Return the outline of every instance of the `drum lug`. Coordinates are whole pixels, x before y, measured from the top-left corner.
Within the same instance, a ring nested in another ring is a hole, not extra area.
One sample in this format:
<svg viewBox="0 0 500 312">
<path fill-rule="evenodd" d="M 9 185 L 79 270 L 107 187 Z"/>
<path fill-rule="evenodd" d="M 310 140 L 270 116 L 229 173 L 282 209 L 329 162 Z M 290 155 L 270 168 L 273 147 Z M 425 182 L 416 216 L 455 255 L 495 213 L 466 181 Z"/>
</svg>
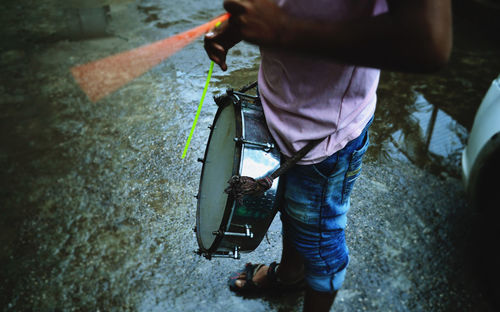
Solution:
<svg viewBox="0 0 500 312">
<path fill-rule="evenodd" d="M 202 158 L 198 158 L 197 161 L 201 163 L 204 163 L 206 161 Z"/>
<path fill-rule="evenodd" d="M 199 249 L 195 252 L 197 254 L 204 257 L 208 260 L 212 260 L 212 257 L 217 258 L 230 258 L 237 259 L 237 260 L 241 258 L 240 252 L 240 248 L 239 246 L 235 246 L 233 251 L 227 252 L 222 252 L 218 254 L 216 253 L 212 254 L 204 252 Z"/>
<path fill-rule="evenodd" d="M 254 236 L 253 232 L 251 232 L 251 226 L 249 225 L 245 225 L 245 232 L 243 233 L 228 232 L 224 232 L 219 230 L 217 231 L 213 231 L 212 234 L 216 236 L 221 236 L 219 235 L 228 236 L 244 237 L 253 238 Z"/>
<path fill-rule="evenodd" d="M 197 226 L 194 226 L 193 228 L 193 232 L 195 232 L 196 234 L 197 230 Z"/>
<path fill-rule="evenodd" d="M 268 142 L 264 143 L 256 142 L 248 140 L 245 139 L 240 137 L 241 138 L 234 138 L 234 141 L 238 143 L 250 145 L 253 145 L 259 147 L 265 151 L 265 152 L 269 152 L 270 150 L 274 148 L 274 144 Z"/>
<path fill-rule="evenodd" d="M 233 258 L 236 259 L 240 259 L 240 255 L 239 250 L 240 252 L 240 248 L 239 246 L 235 246 L 233 253 Z"/>
</svg>

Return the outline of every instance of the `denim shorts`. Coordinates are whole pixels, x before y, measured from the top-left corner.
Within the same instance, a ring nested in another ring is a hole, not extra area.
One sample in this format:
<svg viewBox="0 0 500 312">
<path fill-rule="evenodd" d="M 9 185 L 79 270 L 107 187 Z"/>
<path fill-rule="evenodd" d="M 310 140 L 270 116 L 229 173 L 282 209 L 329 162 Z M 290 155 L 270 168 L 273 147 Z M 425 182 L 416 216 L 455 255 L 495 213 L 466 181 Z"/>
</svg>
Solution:
<svg viewBox="0 0 500 312">
<path fill-rule="evenodd" d="M 368 148 L 369 142 L 368 130 L 371 120 L 357 139 L 351 141 L 341 150 L 335 153 L 320 163 L 309 165 L 295 165 L 279 178 L 278 199 L 283 227 L 283 235 L 287 242 L 291 243 L 302 256 L 305 264 L 306 281 L 313 290 L 330 293 L 340 288 L 344 280 L 349 257 L 344 234 L 347 218 L 346 214 L 350 205 L 350 194 L 355 181 L 360 175 L 362 164 L 362 158 Z"/>
</svg>

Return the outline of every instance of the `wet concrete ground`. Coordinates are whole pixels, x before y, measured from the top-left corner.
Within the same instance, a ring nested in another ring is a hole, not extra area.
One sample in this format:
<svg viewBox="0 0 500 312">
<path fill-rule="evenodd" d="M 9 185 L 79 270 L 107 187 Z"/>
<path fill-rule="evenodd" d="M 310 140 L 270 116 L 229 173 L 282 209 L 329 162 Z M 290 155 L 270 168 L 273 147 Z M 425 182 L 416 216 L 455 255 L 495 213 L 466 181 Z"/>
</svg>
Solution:
<svg viewBox="0 0 500 312">
<path fill-rule="evenodd" d="M 187 158 L 180 159 L 201 94 L 209 64 L 198 41 L 115 93 L 97 103 L 90 103 L 69 74 L 70 67 L 161 39 L 200 24 L 221 13 L 220 3 L 200 0 L 183 2 L 153 0 L 77 1 L 8 1 L 0 3 L 0 16 L 3 32 L 0 54 L 1 73 L 0 204 L 2 211 L 0 222 L 0 303 L 4 311 L 103 310 L 108 311 L 301 311 L 302 293 L 278 294 L 247 298 L 232 294 L 225 285 L 230 272 L 238 270 L 247 262 L 269 262 L 279 260 L 281 239 L 279 222 L 275 220 L 262 244 L 253 253 L 242 255 L 242 260 L 216 259 L 209 261 L 196 255 L 195 218 L 200 165 L 195 159 L 202 157 L 216 107 L 207 97 Z M 472 117 L 490 83 L 500 72 L 498 43 L 472 20 L 457 12 L 455 32 L 455 47 L 449 67 L 440 73 L 428 76 L 391 73 L 383 73 L 375 122 L 372 128 L 372 146 L 353 194 L 347 236 L 350 248 L 351 262 L 346 281 L 333 307 L 334 311 L 494 311 L 490 290 L 478 276 L 475 260 L 488 254 L 473 247 L 480 234 L 474 225 L 479 216 L 467 204 L 459 173 L 459 154 L 472 124 Z M 231 54 L 228 73 L 215 70 L 210 93 L 217 94 L 229 86 L 238 87 L 255 80 L 258 67 L 258 49 L 242 43 Z M 84 34 L 74 30 L 71 17 L 78 8 L 98 8 L 108 4 L 111 17 L 105 33 L 96 38 L 83 40 Z M 431 119 L 434 110 L 439 118 Z"/>
</svg>

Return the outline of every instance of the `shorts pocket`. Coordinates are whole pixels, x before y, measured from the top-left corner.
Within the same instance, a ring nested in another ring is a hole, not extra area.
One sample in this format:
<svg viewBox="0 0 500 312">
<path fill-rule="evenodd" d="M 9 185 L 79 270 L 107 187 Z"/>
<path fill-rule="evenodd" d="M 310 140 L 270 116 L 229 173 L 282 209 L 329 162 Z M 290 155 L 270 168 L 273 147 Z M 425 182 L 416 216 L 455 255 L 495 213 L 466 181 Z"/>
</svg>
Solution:
<svg viewBox="0 0 500 312">
<path fill-rule="evenodd" d="M 344 203 L 348 200 L 354 185 L 354 183 L 361 174 L 362 166 L 362 159 L 367 150 L 369 143 L 369 135 L 367 130 L 365 136 L 363 143 L 360 148 L 354 151 L 351 155 L 347 171 L 346 171 L 342 193 L 342 203 Z"/>
<path fill-rule="evenodd" d="M 319 163 L 310 165 L 321 177 L 325 179 L 329 177 L 334 174 L 337 166 L 338 157 L 338 153 L 334 153 L 334 154 L 330 156 L 326 159 Z"/>
</svg>

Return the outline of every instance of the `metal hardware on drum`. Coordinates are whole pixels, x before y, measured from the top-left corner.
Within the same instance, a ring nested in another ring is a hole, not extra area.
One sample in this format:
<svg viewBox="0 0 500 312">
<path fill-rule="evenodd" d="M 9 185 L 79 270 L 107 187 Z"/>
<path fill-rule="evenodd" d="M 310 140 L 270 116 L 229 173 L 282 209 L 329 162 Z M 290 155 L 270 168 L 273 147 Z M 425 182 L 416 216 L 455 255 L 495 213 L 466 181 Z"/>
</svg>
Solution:
<svg viewBox="0 0 500 312">
<path fill-rule="evenodd" d="M 254 106 L 260 107 L 260 99 L 257 85 L 256 81 L 245 86 L 237 91 L 231 88 L 226 89 L 226 93 L 221 95 L 215 96 L 213 98 L 217 106 L 220 106 L 224 104 L 222 100 L 226 99 L 225 98 L 234 96 L 237 100 L 235 104 L 241 105 L 242 101 L 240 97 L 248 99 L 252 101 Z M 256 90 L 256 95 L 247 94 L 246 92 L 255 88 Z"/>
<path fill-rule="evenodd" d="M 236 105 L 240 105 L 242 109 L 249 109 L 263 113 L 263 111 L 262 107 L 260 103 L 260 98 L 257 97 L 251 101 L 250 101 L 247 99 L 244 100 L 240 99 L 238 95 L 234 95 L 232 96 L 238 100 L 239 101 L 234 104 Z"/>
<path fill-rule="evenodd" d="M 230 94 L 228 91 L 228 94 L 233 95 L 235 95 L 246 98 L 253 100 L 256 100 L 260 98 L 257 96 L 247 94 L 236 91 L 231 90 Z"/>
<path fill-rule="evenodd" d="M 274 144 L 268 142 L 264 143 L 256 142 L 242 138 L 234 138 L 234 140 L 235 142 L 244 144 L 253 145 L 259 147 L 261 147 L 264 151 L 268 152 L 275 147 Z"/>
<path fill-rule="evenodd" d="M 210 261 L 212 257 L 215 258 L 232 258 L 238 260 L 241 258 L 240 252 L 240 248 L 239 246 L 235 246 L 233 251 L 224 252 L 220 252 L 211 254 L 203 252 L 199 248 L 196 252 L 198 255 L 203 256 Z"/>
<path fill-rule="evenodd" d="M 256 82 L 258 81 L 253 81 L 255 82 L 250 83 L 239 90 L 239 92 L 246 92 L 251 89 L 256 88 L 257 88 L 258 83 Z"/>
<path fill-rule="evenodd" d="M 247 225 L 245 225 L 245 233 L 226 232 L 220 231 L 221 230 L 213 231 L 212 234 L 217 236 L 221 235 L 225 236 L 244 237 L 253 238 L 254 236 L 254 235 L 251 231 L 251 226 Z"/>
<path fill-rule="evenodd" d="M 204 163 L 205 160 L 202 158 L 198 158 L 197 161 L 201 163 Z"/>
<path fill-rule="evenodd" d="M 235 246 L 233 251 L 225 252 L 215 253 L 209 256 L 216 258 L 227 258 L 240 259 L 240 248 L 239 246 Z"/>
</svg>

